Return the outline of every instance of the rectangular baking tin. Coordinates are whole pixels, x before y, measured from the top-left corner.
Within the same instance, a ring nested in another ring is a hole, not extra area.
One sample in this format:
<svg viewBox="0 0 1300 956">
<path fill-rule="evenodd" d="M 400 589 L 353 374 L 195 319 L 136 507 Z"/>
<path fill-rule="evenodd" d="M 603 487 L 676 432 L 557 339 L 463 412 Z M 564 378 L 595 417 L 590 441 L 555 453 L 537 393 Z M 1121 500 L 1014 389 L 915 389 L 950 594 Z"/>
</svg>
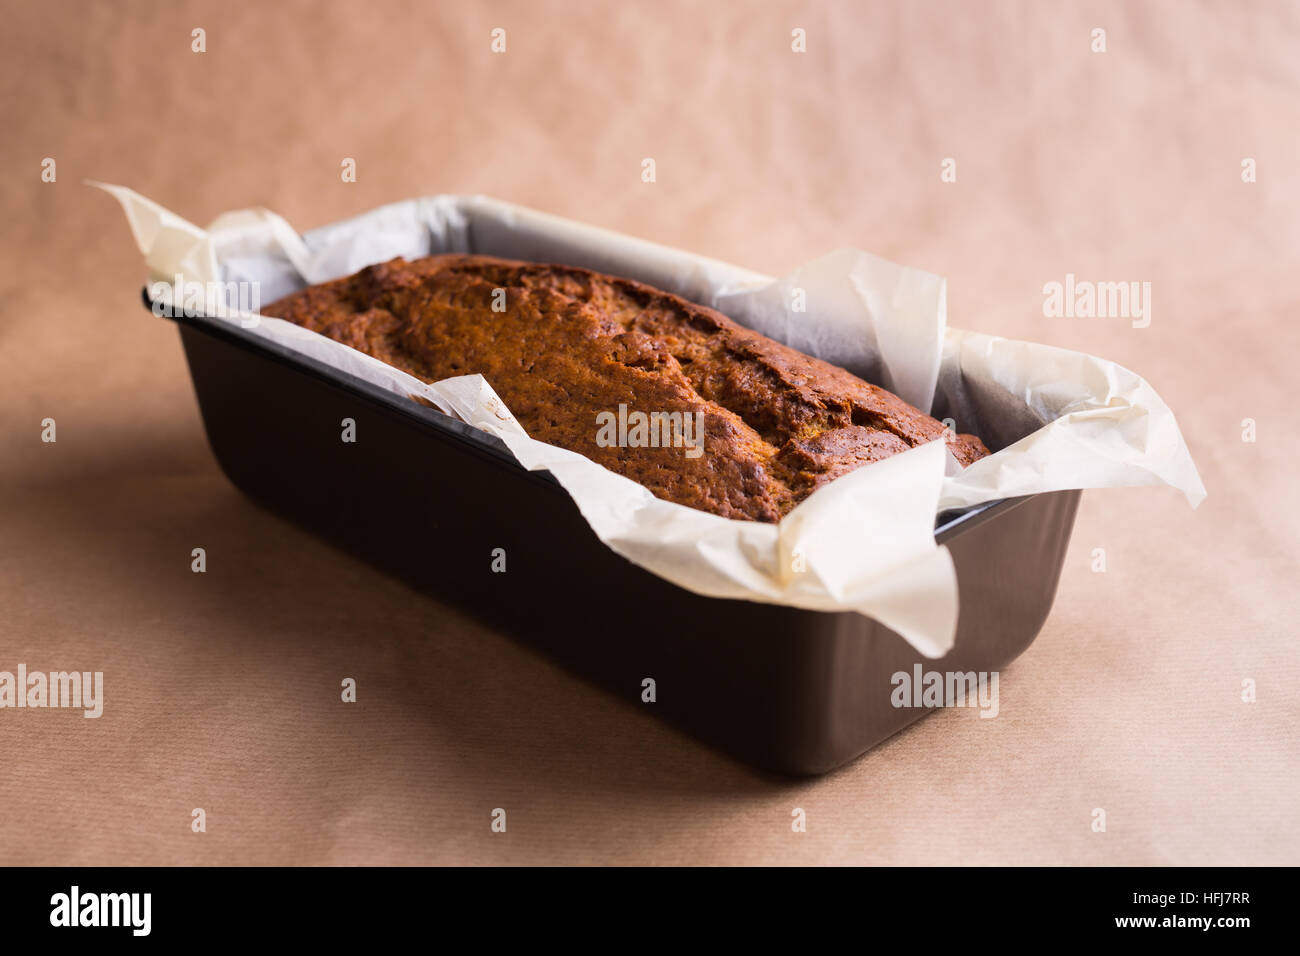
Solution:
<svg viewBox="0 0 1300 956">
<path fill-rule="evenodd" d="M 496 437 L 217 319 L 175 315 L 211 449 L 228 478 L 256 502 L 434 596 L 461 606 L 506 633 L 541 649 L 564 665 L 748 763 L 788 774 L 821 774 L 849 761 L 930 711 L 890 704 L 895 671 L 998 671 L 1029 647 L 1051 608 L 1080 494 L 1072 490 L 993 502 L 939 517 L 935 537 L 950 549 L 959 581 L 960 617 L 955 646 L 943 659 L 926 659 L 885 626 L 856 613 L 830 613 L 695 595 L 632 564 L 600 543 L 563 488 L 547 473 L 525 471 Z M 642 683 L 647 676 L 656 682 L 656 703 L 641 703 Z M 501 547 L 507 554 L 507 573 L 491 571 L 492 552 Z M 356 420 L 356 443 L 341 442 L 343 418 Z"/>
</svg>

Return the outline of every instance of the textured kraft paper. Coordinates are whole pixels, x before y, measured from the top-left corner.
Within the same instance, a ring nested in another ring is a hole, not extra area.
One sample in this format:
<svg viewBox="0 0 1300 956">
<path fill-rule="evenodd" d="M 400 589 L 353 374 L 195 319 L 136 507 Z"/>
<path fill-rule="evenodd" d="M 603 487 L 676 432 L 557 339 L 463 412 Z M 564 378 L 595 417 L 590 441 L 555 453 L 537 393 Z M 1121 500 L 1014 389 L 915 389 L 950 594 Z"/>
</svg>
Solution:
<svg viewBox="0 0 1300 956">
<path fill-rule="evenodd" d="M 1300 19 L 1278 3 L 1109 2 L 974 4 L 952 0 L 762 4 L 593 3 L 315 4 L 124 2 L 9 5 L 0 197 L 0 668 L 104 671 L 104 714 L 0 709 L 0 865 L 784 865 L 1293 866 L 1300 863 L 1300 655 L 1295 654 L 1300 556 L 1300 440 L 1293 423 L 1300 232 L 1300 125 L 1292 122 L 1300 92 Z M 1162 487 L 1084 493 L 1051 613 L 1031 647 L 1001 672 L 998 718 L 957 707 L 927 717 L 836 773 L 812 780 L 771 779 L 657 720 L 635 695 L 601 692 L 530 647 L 256 506 L 227 480 L 210 452 L 177 329 L 140 308 L 141 261 L 116 201 L 89 193 L 83 177 L 129 184 L 202 225 L 226 209 L 265 205 L 304 230 L 409 196 L 479 192 L 780 275 L 822 251 L 852 244 L 944 276 L 952 325 L 1104 356 L 1140 373 L 1173 408 L 1210 497 L 1196 510 Z M 1156 309 L 1149 329 L 1121 320 L 1045 318 L 1041 287 L 1066 276 L 1151 281 Z M 490 55 L 489 32 L 509 27 L 510 53 Z M 358 679 L 359 703 L 339 703 L 342 676 Z M 658 158 L 659 183 L 640 182 L 641 157 Z M 790 27 L 807 28 L 808 53 L 791 54 Z M 358 159 L 358 182 L 340 183 L 341 157 Z M 40 181 L 39 159 L 58 159 L 58 183 Z M 208 573 L 191 573 L 191 548 L 207 548 Z M 44 417 L 58 419 L 58 444 L 39 441 Z M 194 27 L 208 29 L 208 53 L 191 52 Z M 940 181 L 940 160 L 955 157 L 958 181 Z M 509 833 L 490 830 L 496 807 L 509 811 Z M 1095 28 L 1107 28 L 1109 52 L 1090 50 Z M 807 811 L 807 832 L 791 833 L 793 807 Z M 1258 161 L 1257 182 L 1241 181 L 1243 157 Z M 207 833 L 191 831 L 191 810 L 207 810 Z"/>
<path fill-rule="evenodd" d="M 928 657 L 940 657 L 952 646 L 958 612 L 956 576 L 947 550 L 932 537 L 936 512 L 991 500 L 1057 490 L 1165 483 L 1182 491 L 1194 507 L 1206 494 L 1170 409 L 1140 377 L 1108 361 L 1074 352 L 947 328 L 944 280 L 852 249 L 834 251 L 777 280 L 722 263 L 483 197 L 437 196 L 392 204 L 301 237 L 281 218 L 262 208 L 222 214 L 205 231 L 125 187 L 94 183 L 120 201 L 154 283 L 152 295 L 165 301 L 188 284 L 207 285 L 223 295 L 240 283 L 256 285 L 262 303 L 396 256 L 414 258 L 440 252 L 465 252 L 582 266 L 638 279 L 718 309 L 751 328 L 880 383 L 918 407 L 937 412 L 984 438 L 995 454 L 961 470 L 941 442 L 932 442 L 844 476 L 820 488 L 776 525 L 728 519 L 658 499 L 642 486 L 570 451 L 530 439 L 483 377 L 474 374 L 428 384 L 293 323 L 214 305 L 222 319 L 403 396 L 422 395 L 443 411 L 500 437 L 526 469 L 550 471 L 569 493 L 596 534 L 613 551 L 681 587 L 704 595 L 785 604 L 818 611 L 855 611 L 882 621 Z M 798 289 L 806 296 L 807 312 L 787 308 Z"/>
</svg>

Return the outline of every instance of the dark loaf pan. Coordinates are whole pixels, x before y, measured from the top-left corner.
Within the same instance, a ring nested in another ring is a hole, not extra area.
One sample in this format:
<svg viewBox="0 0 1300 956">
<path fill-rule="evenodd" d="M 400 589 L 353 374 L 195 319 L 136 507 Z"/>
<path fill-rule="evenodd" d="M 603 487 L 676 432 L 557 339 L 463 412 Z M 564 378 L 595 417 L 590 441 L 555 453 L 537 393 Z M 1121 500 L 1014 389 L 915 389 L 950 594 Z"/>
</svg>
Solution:
<svg viewBox="0 0 1300 956">
<path fill-rule="evenodd" d="M 626 561 L 599 541 L 562 487 L 548 474 L 525 471 L 495 437 L 219 320 L 176 316 L 209 442 L 225 475 L 254 501 L 439 599 L 456 604 L 648 712 L 664 716 L 703 740 L 748 763 L 789 775 L 824 773 L 854 758 L 930 711 L 891 706 L 892 676 L 897 671 L 996 671 L 1015 659 L 1035 638 L 1051 608 L 1080 494 L 1068 491 L 1004 500 L 941 516 L 935 534 L 950 549 L 959 579 L 960 619 L 954 647 L 943 659 L 925 659 L 893 631 L 857 613 L 830 613 L 694 595 Z M 356 420 L 357 442 L 340 441 L 342 418 Z M 491 552 L 506 549 L 508 572 L 491 572 Z M 642 680 L 656 680 L 657 702 L 641 703 Z"/>
</svg>

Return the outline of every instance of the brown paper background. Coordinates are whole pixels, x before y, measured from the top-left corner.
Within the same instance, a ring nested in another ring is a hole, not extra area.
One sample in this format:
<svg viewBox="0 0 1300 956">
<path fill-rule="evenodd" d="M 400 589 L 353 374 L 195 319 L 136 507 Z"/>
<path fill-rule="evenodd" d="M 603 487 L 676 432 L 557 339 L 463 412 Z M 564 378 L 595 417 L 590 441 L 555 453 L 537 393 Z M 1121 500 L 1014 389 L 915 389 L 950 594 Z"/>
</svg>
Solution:
<svg viewBox="0 0 1300 956">
<path fill-rule="evenodd" d="M 64 711 L 0 710 L 0 863 L 1298 863 L 1297 496 L 1294 403 L 1300 246 L 1300 10 L 1295 3 L 487 4 L 125 3 L 11 4 L 0 41 L 0 194 L 0 668 L 104 670 L 107 702 L 99 721 Z M 947 276 L 951 324 L 1093 352 L 1140 371 L 1175 409 L 1210 493 L 1198 512 L 1167 488 L 1086 492 L 1054 610 L 1036 643 L 1002 674 L 999 719 L 963 710 L 935 714 L 832 776 L 798 783 L 758 775 L 565 673 L 521 645 L 411 591 L 250 505 L 220 474 L 206 444 L 176 331 L 140 309 L 141 264 L 116 203 L 80 184 L 84 177 L 126 184 L 201 224 L 223 210 L 265 204 L 304 230 L 397 199 L 438 192 L 481 192 L 773 273 L 846 244 Z M 1153 322 L 1043 318 L 1041 286 L 1070 272 L 1084 279 L 1151 281 Z M 338 703 L 341 676 L 359 679 L 359 703 Z M 508 29 L 508 53 L 488 53 L 492 27 Z M 492 808 L 508 808 L 509 833 L 489 833 Z M 658 183 L 638 181 L 643 156 L 658 160 Z M 790 53 L 791 28 L 808 30 L 808 53 Z M 194 546 L 208 549 L 208 573 L 189 572 Z M 357 158 L 359 182 L 340 182 L 342 157 Z M 208 833 L 190 833 L 191 808 L 206 808 Z M 1090 30 L 1108 30 L 1108 52 L 1090 53 Z M 942 158 L 957 158 L 958 182 L 940 183 Z M 190 52 L 190 30 L 206 28 L 208 53 Z M 791 833 L 791 808 L 807 810 L 808 833 Z M 1242 157 L 1257 159 L 1258 182 L 1241 182 Z M 45 416 L 57 419 L 57 444 L 39 441 Z M 1092 808 L 1107 810 L 1108 833 L 1090 831 Z M 57 159 L 57 183 L 39 180 L 45 156 Z M 1258 703 L 1240 701 L 1245 677 L 1258 681 Z M 1106 549 L 1107 573 L 1091 572 L 1092 549 Z M 1257 420 L 1258 442 L 1241 441 L 1242 419 Z"/>
</svg>

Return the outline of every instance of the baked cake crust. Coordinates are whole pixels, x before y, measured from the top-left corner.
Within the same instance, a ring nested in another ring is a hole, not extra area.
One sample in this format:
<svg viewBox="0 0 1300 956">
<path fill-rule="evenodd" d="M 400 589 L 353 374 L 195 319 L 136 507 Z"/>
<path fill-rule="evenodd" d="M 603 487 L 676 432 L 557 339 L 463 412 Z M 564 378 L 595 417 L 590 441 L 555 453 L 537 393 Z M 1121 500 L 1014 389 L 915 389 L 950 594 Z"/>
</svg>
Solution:
<svg viewBox="0 0 1300 956">
<path fill-rule="evenodd" d="M 350 346 L 427 382 L 476 372 L 484 376 L 532 438 L 577 452 L 643 485 L 661 498 L 731 518 L 775 522 L 820 485 L 852 470 L 946 435 L 944 425 L 885 390 L 744 327 L 716 311 L 636 281 L 573 267 L 518 262 L 482 256 L 440 255 L 409 261 L 400 258 L 365 268 L 353 276 L 303 289 L 262 309 Z M 685 447 L 622 447 L 600 440 L 600 420 L 629 413 L 696 413 L 703 428 L 702 454 Z M 948 445 L 963 467 L 990 453 L 976 436 L 947 434 Z"/>
</svg>

